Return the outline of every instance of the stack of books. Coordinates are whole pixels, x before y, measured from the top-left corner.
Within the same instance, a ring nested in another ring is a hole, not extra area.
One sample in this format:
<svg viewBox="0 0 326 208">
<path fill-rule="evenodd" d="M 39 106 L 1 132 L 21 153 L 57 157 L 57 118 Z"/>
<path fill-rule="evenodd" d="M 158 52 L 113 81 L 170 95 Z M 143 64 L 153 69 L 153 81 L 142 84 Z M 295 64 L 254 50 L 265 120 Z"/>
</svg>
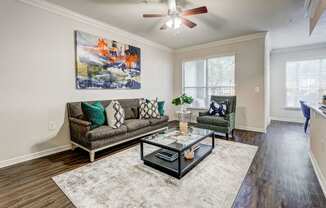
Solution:
<svg viewBox="0 0 326 208">
<path fill-rule="evenodd" d="M 175 152 L 169 150 L 163 149 L 159 151 L 156 155 L 157 157 L 167 161 L 172 162 L 176 160 L 178 156 L 179 155 Z"/>
<path fill-rule="evenodd" d="M 326 113 L 326 105 L 322 104 L 321 103 L 321 107 L 319 108 L 325 115 Z"/>
</svg>

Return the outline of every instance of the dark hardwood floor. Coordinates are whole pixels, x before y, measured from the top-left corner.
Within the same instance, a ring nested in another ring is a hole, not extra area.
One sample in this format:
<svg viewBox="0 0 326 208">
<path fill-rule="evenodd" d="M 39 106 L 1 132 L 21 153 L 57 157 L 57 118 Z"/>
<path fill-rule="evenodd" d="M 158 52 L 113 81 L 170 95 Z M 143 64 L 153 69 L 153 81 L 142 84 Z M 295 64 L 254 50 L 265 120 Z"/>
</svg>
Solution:
<svg viewBox="0 0 326 208">
<path fill-rule="evenodd" d="M 259 149 L 234 203 L 234 207 L 248 207 L 267 208 L 291 207 L 295 208 L 322 207 L 326 207 L 326 201 L 313 170 L 308 153 L 308 139 L 304 134 L 301 125 L 297 124 L 281 122 L 272 122 L 266 134 L 236 130 L 234 141 L 260 146 Z M 67 151 L 53 155 L 0 169 L 0 207 L 53 207 L 57 208 L 66 207 L 74 207 L 66 197 L 51 179 L 51 177 L 79 167 L 88 163 L 89 159 L 87 153 L 77 148 L 75 151 Z M 95 159 L 101 159 L 138 143 L 136 141 L 131 143 L 122 145 L 98 153 Z"/>
</svg>

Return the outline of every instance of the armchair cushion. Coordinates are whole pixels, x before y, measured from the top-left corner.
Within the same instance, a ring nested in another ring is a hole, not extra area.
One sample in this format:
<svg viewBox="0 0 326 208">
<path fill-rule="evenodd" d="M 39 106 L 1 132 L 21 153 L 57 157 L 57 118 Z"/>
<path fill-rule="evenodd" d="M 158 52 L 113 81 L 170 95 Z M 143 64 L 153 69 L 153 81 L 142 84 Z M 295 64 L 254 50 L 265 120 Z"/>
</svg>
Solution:
<svg viewBox="0 0 326 208">
<path fill-rule="evenodd" d="M 206 124 L 219 126 L 224 127 L 228 127 L 229 125 L 229 121 L 223 117 L 215 116 L 211 116 L 207 115 L 209 116 L 200 116 L 197 118 L 197 122 L 200 123 Z"/>
</svg>

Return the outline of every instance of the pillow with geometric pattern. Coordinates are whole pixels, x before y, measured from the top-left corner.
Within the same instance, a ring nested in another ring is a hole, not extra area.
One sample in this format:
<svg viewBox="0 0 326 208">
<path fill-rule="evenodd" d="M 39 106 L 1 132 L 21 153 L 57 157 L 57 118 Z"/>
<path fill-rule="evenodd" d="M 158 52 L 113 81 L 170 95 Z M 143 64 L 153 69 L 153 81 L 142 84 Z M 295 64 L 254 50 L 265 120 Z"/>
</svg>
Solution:
<svg viewBox="0 0 326 208">
<path fill-rule="evenodd" d="M 118 101 L 114 100 L 106 107 L 105 111 L 106 110 L 107 121 L 109 126 L 116 129 L 117 128 L 124 124 L 125 117 L 125 113 L 124 110 Z"/>
<path fill-rule="evenodd" d="M 147 119 L 154 118 L 158 119 L 161 118 L 158 108 L 158 103 L 157 99 L 153 100 L 150 100 L 140 99 L 140 110 L 139 115 L 140 113 L 140 119 Z"/>
</svg>

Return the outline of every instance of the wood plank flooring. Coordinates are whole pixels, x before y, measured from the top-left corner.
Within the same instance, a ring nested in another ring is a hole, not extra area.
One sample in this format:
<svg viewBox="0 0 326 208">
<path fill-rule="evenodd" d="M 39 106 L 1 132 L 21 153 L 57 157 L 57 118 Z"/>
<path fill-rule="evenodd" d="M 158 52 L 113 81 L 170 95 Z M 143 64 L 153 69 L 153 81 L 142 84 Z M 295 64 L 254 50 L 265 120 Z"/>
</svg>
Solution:
<svg viewBox="0 0 326 208">
<path fill-rule="evenodd" d="M 308 140 L 303 131 L 302 125 L 282 122 L 272 122 L 266 134 L 236 130 L 234 141 L 260 146 L 259 149 L 248 173 L 234 203 L 234 207 L 273 208 L 287 207 L 291 208 L 326 207 L 326 201 L 313 170 L 308 153 Z M 67 151 L 53 155 L 0 169 L 0 208 L 19 207 L 53 207 L 57 208 L 66 207 L 74 207 L 69 200 L 51 179 L 51 177 L 79 167 L 88 163 L 89 159 L 87 153 L 77 148 L 75 151 Z M 96 160 L 103 158 L 137 144 L 136 141 L 97 153 Z"/>
</svg>

